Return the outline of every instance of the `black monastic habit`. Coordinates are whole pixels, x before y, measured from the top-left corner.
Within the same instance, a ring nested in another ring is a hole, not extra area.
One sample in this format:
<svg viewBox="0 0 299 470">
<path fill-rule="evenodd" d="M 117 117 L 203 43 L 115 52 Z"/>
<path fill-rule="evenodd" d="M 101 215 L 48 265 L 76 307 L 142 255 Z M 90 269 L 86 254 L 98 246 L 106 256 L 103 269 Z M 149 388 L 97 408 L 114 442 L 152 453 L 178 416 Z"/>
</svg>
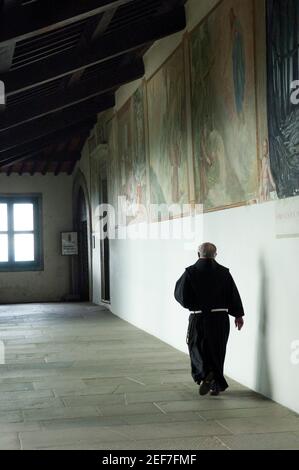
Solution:
<svg viewBox="0 0 299 470">
<path fill-rule="evenodd" d="M 191 311 L 203 311 L 197 314 L 190 313 L 187 340 L 191 362 L 191 370 L 194 381 L 199 384 L 210 372 L 214 373 L 215 381 L 221 390 L 225 390 L 228 386 L 223 374 L 225 356 L 230 327 L 229 315 L 237 318 L 244 315 L 242 303 L 238 290 L 228 268 L 222 266 L 213 259 L 200 259 L 193 265 L 187 268 L 175 285 L 175 299 L 185 308 Z M 227 309 L 229 312 L 211 312 L 215 309 Z"/>
</svg>

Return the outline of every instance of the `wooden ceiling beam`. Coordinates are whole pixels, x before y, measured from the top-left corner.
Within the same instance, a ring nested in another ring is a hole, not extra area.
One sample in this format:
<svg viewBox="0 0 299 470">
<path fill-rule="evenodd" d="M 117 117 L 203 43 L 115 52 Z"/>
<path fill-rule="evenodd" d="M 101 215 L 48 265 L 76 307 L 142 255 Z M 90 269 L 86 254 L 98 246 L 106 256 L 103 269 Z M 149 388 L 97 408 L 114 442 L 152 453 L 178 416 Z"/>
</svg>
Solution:
<svg viewBox="0 0 299 470">
<path fill-rule="evenodd" d="M 41 173 L 44 177 L 47 173 L 48 172 L 51 161 L 51 159 L 49 158 L 47 159 L 46 159 L 42 167 L 41 172 Z"/>
<path fill-rule="evenodd" d="M 92 43 L 98 39 L 108 28 L 118 8 L 111 8 L 111 9 L 107 11 L 103 14 L 94 31 L 92 34 L 90 43 L 91 42 Z"/>
<path fill-rule="evenodd" d="M 90 45 L 104 33 L 108 28 L 118 8 L 112 8 L 104 13 L 103 15 L 97 15 L 98 21 L 96 25 L 94 25 L 94 17 L 87 23 L 85 30 L 82 35 L 77 49 L 80 54 L 84 53 Z M 72 74 L 67 87 L 72 87 L 81 80 L 83 73 L 84 75 L 85 67 Z"/>
<path fill-rule="evenodd" d="M 6 171 L 6 176 L 10 176 L 13 171 L 13 166 L 9 166 Z M 0 170 L 1 172 L 1 168 L 0 166 Z"/>
<path fill-rule="evenodd" d="M 12 132 L 9 130 L 1 133 L 0 160 L 1 158 L 1 153 L 8 150 L 12 150 L 35 139 L 41 138 L 70 126 L 86 120 L 91 117 L 96 118 L 97 114 L 114 106 L 115 104 L 115 96 L 110 94 L 91 99 L 66 109 L 58 113 L 54 113 L 48 116 L 45 116 L 40 119 L 26 123 L 18 128 L 18 132 Z"/>
<path fill-rule="evenodd" d="M 20 176 L 23 174 L 25 167 L 26 161 L 23 161 L 19 170 L 19 172 L 18 172 Z M 13 165 L 11 165 L 10 167 L 12 170 L 13 166 Z"/>
<path fill-rule="evenodd" d="M 17 163 L 26 161 L 31 159 L 32 158 L 32 154 L 26 154 L 26 155 L 15 157 L 17 158 L 12 158 L 9 160 L 4 161 L 0 161 L 0 168 L 3 167 L 10 167 L 16 164 Z"/>
<path fill-rule="evenodd" d="M 55 159 L 51 160 L 56 162 L 56 167 L 54 173 L 55 177 L 61 173 L 61 169 L 63 165 L 67 163 L 72 164 L 74 163 L 74 165 L 79 161 L 81 157 L 81 152 L 79 151 L 75 151 L 77 152 L 71 152 L 66 155 L 55 156 Z"/>
<path fill-rule="evenodd" d="M 0 149 L 0 165 L 4 166 L 5 162 L 15 161 L 16 158 L 21 157 L 25 155 L 29 156 L 34 154 L 45 150 L 50 146 L 57 145 L 63 141 L 70 139 L 74 135 L 79 135 L 87 134 L 92 127 L 94 123 L 94 119 L 88 119 L 87 121 L 65 128 L 61 130 L 57 130 L 53 132 L 41 137 L 33 138 L 32 140 L 13 148 L 4 151 Z"/>
<path fill-rule="evenodd" d="M 66 0 L 55 2 L 52 0 L 43 0 L 40 2 L 33 2 L 23 6 L 20 2 L 15 2 L 8 12 L 1 15 L 0 24 L 0 43 L 6 44 L 12 41 L 17 41 L 26 40 L 41 34 L 48 33 L 52 31 L 89 18 L 93 16 L 97 15 L 130 3 L 135 0 Z"/>
<path fill-rule="evenodd" d="M 84 55 L 79 55 L 72 52 L 66 52 L 60 56 L 59 60 L 54 56 L 29 65 L 23 68 L 21 72 L 17 70 L 13 70 L 7 74 L 0 74 L 0 78 L 6 85 L 6 92 L 7 96 L 33 88 L 36 86 L 50 82 L 58 78 L 61 78 L 97 64 L 102 63 L 112 58 L 121 56 L 153 42 L 164 37 L 175 33 L 182 30 L 186 27 L 186 19 L 184 6 L 177 8 L 170 12 L 160 16 L 144 18 L 132 26 L 128 27 L 121 32 L 116 32 L 106 35 L 93 43 L 93 44 Z"/>
<path fill-rule="evenodd" d="M 62 161 L 58 162 L 57 161 L 54 172 L 54 176 L 58 176 L 61 170 L 62 166 L 64 162 Z"/>
<path fill-rule="evenodd" d="M 129 65 L 123 66 L 113 74 L 109 71 L 85 82 L 72 87 L 66 90 L 42 99 L 37 97 L 30 102 L 23 105 L 16 105 L 11 109 L 7 106 L 6 110 L 0 115 L 0 134 L 5 131 L 11 128 L 15 128 L 30 121 L 41 118 L 47 115 L 70 107 L 84 102 L 134 80 L 141 78 L 144 74 L 144 66 L 142 58 Z"/>
</svg>

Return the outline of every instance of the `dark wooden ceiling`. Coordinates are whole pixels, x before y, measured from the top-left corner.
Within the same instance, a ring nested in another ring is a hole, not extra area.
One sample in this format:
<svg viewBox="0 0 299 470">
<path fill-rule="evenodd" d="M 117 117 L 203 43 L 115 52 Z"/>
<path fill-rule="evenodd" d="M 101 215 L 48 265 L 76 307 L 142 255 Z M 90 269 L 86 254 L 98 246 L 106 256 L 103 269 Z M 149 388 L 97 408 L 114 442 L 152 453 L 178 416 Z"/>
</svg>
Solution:
<svg viewBox="0 0 299 470">
<path fill-rule="evenodd" d="M 6 92 L 6 105 L 0 112 L 0 171 L 9 175 L 14 172 L 35 174 L 52 172 L 57 175 L 62 172 L 71 174 L 80 156 L 83 145 L 96 121 L 98 113 L 113 106 L 115 102 L 115 93 L 119 86 L 144 76 L 143 55 L 156 40 L 184 29 L 186 24 L 184 5 L 186 0 L 0 0 L 0 80 L 4 81 Z"/>
</svg>

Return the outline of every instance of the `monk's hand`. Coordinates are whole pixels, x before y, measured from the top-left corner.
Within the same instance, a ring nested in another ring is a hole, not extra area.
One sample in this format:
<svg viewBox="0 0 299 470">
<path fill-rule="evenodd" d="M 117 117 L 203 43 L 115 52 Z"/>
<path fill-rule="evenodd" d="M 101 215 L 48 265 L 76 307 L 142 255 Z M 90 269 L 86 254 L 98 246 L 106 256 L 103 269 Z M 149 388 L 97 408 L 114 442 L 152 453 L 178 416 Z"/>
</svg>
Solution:
<svg viewBox="0 0 299 470">
<path fill-rule="evenodd" d="M 244 322 L 243 317 L 239 317 L 235 319 L 235 325 L 238 329 L 239 332 L 242 328 L 244 324 Z"/>
</svg>

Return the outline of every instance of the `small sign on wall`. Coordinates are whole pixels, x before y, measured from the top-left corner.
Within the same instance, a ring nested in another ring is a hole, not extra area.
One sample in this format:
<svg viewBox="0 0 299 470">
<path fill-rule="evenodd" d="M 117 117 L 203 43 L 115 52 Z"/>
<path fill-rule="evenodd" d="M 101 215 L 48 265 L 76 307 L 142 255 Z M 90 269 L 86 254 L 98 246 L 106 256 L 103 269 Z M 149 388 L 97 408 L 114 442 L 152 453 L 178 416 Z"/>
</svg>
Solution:
<svg viewBox="0 0 299 470">
<path fill-rule="evenodd" d="M 61 236 L 62 255 L 70 256 L 71 255 L 78 255 L 78 233 L 76 232 L 63 232 L 62 231 Z"/>
</svg>

